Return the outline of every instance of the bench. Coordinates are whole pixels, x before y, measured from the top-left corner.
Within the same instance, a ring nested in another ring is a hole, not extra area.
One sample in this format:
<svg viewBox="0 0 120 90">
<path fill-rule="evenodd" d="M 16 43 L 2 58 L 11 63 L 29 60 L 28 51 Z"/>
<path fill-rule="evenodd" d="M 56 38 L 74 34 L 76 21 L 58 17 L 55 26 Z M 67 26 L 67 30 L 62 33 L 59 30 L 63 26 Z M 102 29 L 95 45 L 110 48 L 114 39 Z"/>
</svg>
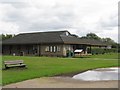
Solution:
<svg viewBox="0 0 120 90">
<path fill-rule="evenodd" d="M 5 69 L 7 69 L 13 67 L 26 67 L 26 63 L 25 65 L 23 60 L 14 60 L 12 61 L 4 61 Z"/>
</svg>

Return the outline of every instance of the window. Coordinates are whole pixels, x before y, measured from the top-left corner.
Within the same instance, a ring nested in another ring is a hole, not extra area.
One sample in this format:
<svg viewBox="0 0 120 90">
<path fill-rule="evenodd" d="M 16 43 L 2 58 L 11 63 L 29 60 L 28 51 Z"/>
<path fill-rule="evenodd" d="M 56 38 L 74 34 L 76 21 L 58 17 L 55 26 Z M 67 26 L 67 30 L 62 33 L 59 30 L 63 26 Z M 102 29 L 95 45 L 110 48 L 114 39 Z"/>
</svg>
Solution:
<svg viewBox="0 0 120 90">
<path fill-rule="evenodd" d="M 60 46 L 46 46 L 45 51 L 48 52 L 59 52 L 60 50 Z"/>
<path fill-rule="evenodd" d="M 57 46 L 57 50 L 59 53 L 60 49 L 60 46 Z"/>
<path fill-rule="evenodd" d="M 49 50 L 49 46 L 46 46 L 45 51 L 48 52 L 49 52 L 50 48 Z"/>
<path fill-rule="evenodd" d="M 52 52 L 52 46 L 50 46 L 50 52 Z"/>
<path fill-rule="evenodd" d="M 66 32 L 66 36 L 70 35 L 68 34 L 70 33 Z"/>
<path fill-rule="evenodd" d="M 55 49 L 52 51 L 56 52 L 56 46 L 52 47 Z"/>
</svg>

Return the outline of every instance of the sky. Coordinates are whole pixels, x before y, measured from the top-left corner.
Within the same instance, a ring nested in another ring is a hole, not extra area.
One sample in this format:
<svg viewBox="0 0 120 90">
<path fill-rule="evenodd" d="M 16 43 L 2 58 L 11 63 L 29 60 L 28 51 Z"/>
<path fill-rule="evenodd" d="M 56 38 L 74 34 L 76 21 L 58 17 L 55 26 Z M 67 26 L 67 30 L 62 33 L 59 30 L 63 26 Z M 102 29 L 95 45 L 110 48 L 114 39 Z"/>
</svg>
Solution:
<svg viewBox="0 0 120 90">
<path fill-rule="evenodd" d="M 81 36 L 85 36 L 88 33 L 94 33 L 103 38 L 109 37 L 115 41 L 118 42 L 118 1 L 120 0 L 0 0 L 0 33 L 7 34 L 15 34 L 33 32 L 53 31 L 68 30 L 70 33 L 75 34 L 81 37 Z"/>
</svg>

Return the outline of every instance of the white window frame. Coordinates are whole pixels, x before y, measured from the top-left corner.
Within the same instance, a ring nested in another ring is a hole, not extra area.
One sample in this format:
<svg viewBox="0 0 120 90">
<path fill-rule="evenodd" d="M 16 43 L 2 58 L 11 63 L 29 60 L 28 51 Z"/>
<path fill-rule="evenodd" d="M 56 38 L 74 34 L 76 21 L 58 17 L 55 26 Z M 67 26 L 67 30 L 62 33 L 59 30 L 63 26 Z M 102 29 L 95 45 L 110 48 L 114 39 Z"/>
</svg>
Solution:
<svg viewBox="0 0 120 90">
<path fill-rule="evenodd" d="M 56 52 L 56 46 L 53 46 L 53 52 Z"/>
<path fill-rule="evenodd" d="M 52 50 L 53 46 L 50 46 L 50 52 L 52 52 Z"/>
</svg>

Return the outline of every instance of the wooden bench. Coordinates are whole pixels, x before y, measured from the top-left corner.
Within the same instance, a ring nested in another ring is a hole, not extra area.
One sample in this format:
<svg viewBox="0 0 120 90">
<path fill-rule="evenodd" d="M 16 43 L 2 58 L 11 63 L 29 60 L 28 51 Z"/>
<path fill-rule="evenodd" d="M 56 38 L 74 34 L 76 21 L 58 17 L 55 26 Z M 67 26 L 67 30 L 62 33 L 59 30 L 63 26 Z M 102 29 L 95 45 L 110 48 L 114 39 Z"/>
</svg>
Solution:
<svg viewBox="0 0 120 90">
<path fill-rule="evenodd" d="M 14 60 L 12 61 L 4 61 L 5 69 L 7 69 L 13 67 L 26 67 L 26 63 L 25 65 L 23 60 Z"/>
</svg>

